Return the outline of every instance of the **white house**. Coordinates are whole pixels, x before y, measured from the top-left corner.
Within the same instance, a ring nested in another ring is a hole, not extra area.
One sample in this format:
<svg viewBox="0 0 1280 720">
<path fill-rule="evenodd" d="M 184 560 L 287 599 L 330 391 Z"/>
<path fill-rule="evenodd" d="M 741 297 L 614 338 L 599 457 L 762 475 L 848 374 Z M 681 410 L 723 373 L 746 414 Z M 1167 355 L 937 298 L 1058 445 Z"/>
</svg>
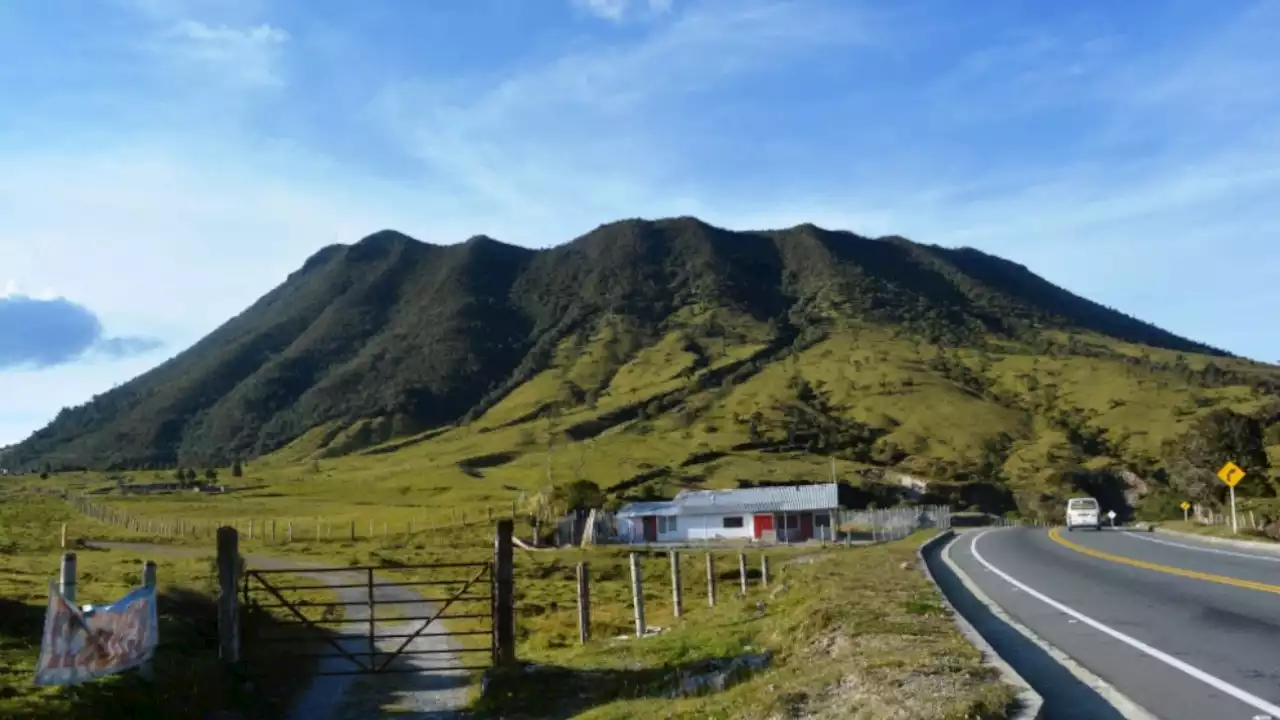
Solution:
<svg viewBox="0 0 1280 720">
<path fill-rule="evenodd" d="M 633 543 L 654 542 L 677 542 L 728 539 L 798 542 L 817 537 L 834 539 L 831 519 L 840 506 L 838 484 L 833 483 L 817 485 L 756 487 L 731 490 L 685 490 L 669 501 L 647 501 L 630 503 L 616 513 L 618 537 L 623 542 Z"/>
</svg>

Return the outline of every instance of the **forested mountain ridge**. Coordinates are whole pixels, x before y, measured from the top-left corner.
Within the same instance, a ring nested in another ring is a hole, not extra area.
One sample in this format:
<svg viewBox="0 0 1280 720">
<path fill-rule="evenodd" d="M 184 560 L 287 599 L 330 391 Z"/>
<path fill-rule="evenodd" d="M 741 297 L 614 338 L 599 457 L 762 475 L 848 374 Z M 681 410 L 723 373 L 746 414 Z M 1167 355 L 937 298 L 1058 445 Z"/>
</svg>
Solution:
<svg viewBox="0 0 1280 720">
<path fill-rule="evenodd" d="M 711 453 L 751 452 L 776 440 L 784 450 L 851 454 L 860 463 L 971 478 L 998 460 L 1004 473 L 1042 471 L 1065 456 L 1152 465 L 1162 462 L 1158 443 L 1215 408 L 1260 413 L 1280 383 L 1277 369 L 1238 359 L 1074 295 L 1012 262 L 972 249 L 947 249 L 893 237 L 875 239 L 804 225 L 777 231 L 733 232 L 690 218 L 612 222 L 555 249 L 529 250 L 480 236 L 450 247 L 427 244 L 389 230 L 350 244 L 325 247 L 259 301 L 172 360 L 84 405 L 65 410 L 48 426 L 4 454 L 9 466 L 163 467 L 220 464 L 304 445 L 315 455 L 343 454 L 461 424 L 488 432 L 540 422 L 562 423 L 569 442 L 618 433 L 646 435 L 666 417 Z M 970 424 L 961 441 L 950 423 Z M 1086 387 L 1091 372 L 1106 389 Z"/>
</svg>

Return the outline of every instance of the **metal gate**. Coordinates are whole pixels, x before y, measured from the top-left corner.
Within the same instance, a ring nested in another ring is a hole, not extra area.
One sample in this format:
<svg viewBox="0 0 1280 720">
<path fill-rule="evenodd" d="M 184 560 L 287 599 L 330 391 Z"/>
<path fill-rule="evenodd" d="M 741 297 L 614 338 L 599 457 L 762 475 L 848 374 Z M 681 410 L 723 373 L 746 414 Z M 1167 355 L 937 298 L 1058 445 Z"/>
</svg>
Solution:
<svg viewBox="0 0 1280 720">
<path fill-rule="evenodd" d="M 307 675 L 350 675 L 483 670 L 498 662 L 498 646 L 495 637 L 493 563 L 474 562 L 378 567 L 248 569 L 243 572 L 241 632 L 244 663 L 250 672 L 267 668 L 272 675 L 289 674 L 282 662 Z"/>
</svg>

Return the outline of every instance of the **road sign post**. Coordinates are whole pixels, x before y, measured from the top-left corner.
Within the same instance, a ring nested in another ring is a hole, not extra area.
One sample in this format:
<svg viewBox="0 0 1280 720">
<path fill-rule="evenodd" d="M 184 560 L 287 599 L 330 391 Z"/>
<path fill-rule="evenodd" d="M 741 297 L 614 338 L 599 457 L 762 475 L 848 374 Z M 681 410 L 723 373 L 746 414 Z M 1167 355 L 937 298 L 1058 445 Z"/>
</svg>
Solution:
<svg viewBox="0 0 1280 720">
<path fill-rule="evenodd" d="M 1115 510 L 1108 510 L 1107 515 L 1109 520 L 1109 524 L 1113 529 L 1115 525 L 1114 522 L 1116 515 Z"/>
<path fill-rule="evenodd" d="M 1228 462 L 1217 472 L 1217 477 L 1229 487 L 1229 498 L 1231 509 L 1232 531 L 1235 535 L 1238 531 L 1238 527 L 1234 487 L 1246 476 L 1246 472 L 1233 462 Z"/>
<path fill-rule="evenodd" d="M 1180 504 L 1180 508 L 1183 510 L 1184 516 L 1184 523 L 1189 522 L 1189 510 L 1191 505 L 1188 501 L 1184 501 Z"/>
</svg>

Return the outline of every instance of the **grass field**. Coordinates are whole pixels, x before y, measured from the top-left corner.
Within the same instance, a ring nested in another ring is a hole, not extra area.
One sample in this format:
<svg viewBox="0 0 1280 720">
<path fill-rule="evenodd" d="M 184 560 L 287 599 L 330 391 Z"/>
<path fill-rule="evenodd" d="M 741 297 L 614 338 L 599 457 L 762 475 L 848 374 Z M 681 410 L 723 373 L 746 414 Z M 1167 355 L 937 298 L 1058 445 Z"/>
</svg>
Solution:
<svg viewBox="0 0 1280 720">
<path fill-rule="evenodd" d="M 216 575 L 212 562 L 212 548 L 207 556 L 175 557 L 164 553 L 90 549 L 77 540 L 150 541 L 148 537 L 91 521 L 54 496 L 6 490 L 0 498 L 0 717 L 49 718 L 167 718 L 183 716 L 192 707 L 234 710 L 264 717 L 279 713 L 307 680 L 305 662 L 298 675 L 279 676 L 274 673 L 251 689 L 225 671 L 217 658 Z M 154 660 L 154 680 L 147 682 L 131 672 L 65 690 L 36 687 L 32 682 L 51 580 L 57 579 L 61 556 L 60 533 L 65 522 L 71 551 L 77 553 L 77 602 L 98 604 L 114 601 L 141 583 L 143 561 L 157 562 L 161 643 Z M 272 628 L 275 624 L 270 617 L 260 619 L 258 627 Z M 312 592 L 302 599 L 319 600 L 328 595 Z"/>
<path fill-rule="evenodd" d="M 1011 695 L 1006 687 L 992 683 L 977 654 L 956 632 L 932 588 L 914 566 L 914 549 L 924 536 L 870 549 L 778 548 L 769 551 L 773 582 L 768 590 L 760 586 L 760 552 L 749 551 L 749 592 L 740 598 L 737 551 L 715 553 L 718 605 L 707 607 L 704 552 L 682 554 L 683 618 L 673 617 L 669 556 L 657 553 L 641 555 L 647 623 L 661 634 L 635 640 L 627 551 L 608 548 L 516 553 L 517 655 L 537 671 L 496 676 L 493 692 L 476 704 L 481 716 L 516 717 L 514 707 L 526 712 L 572 710 L 584 717 L 632 717 L 660 711 L 675 717 L 766 717 L 787 708 L 804 708 L 814 716 L 882 717 L 890 706 L 908 710 L 911 717 L 1001 717 Z M 4 665 L 23 669 L 9 680 L 0 709 L 24 712 L 34 717 L 101 717 L 102 708 L 119 708 L 157 687 L 139 706 L 159 717 L 180 700 L 264 713 L 264 698 L 250 695 L 218 669 L 209 638 L 198 635 L 212 620 L 206 613 L 174 610 L 164 619 L 165 661 L 153 687 L 126 675 L 68 693 L 35 690 L 24 676 L 34 661 L 47 578 L 56 571 L 58 527 L 66 521 L 70 538 L 139 539 L 138 534 L 85 519 L 56 497 L 25 492 L 7 496 L 1 506 L 22 519 L 21 552 L 5 557 L 6 569 L 31 568 L 22 575 L 12 573 L 3 591 L 26 607 L 25 620 L 7 628 Z M 328 563 L 387 567 L 490 559 L 492 552 L 481 527 L 431 543 L 427 537 L 282 542 L 245 541 L 243 551 Z M 766 651 L 773 653 L 770 670 L 720 694 L 674 700 L 664 698 L 684 676 L 704 671 L 715 661 Z M 82 551 L 82 599 L 108 599 L 122 594 L 136 578 L 141 558 L 112 552 Z M 209 609 L 209 560 L 159 557 L 162 589 L 171 596 L 182 586 Z M 578 644 L 575 576 L 577 563 L 588 563 L 592 600 L 592 640 L 585 647 Z M 165 693 L 166 682 L 195 679 L 195 695 L 182 698 Z M 187 537 L 164 539 L 179 548 L 208 546 L 209 539 Z M 484 620 L 451 623 L 457 631 L 483 627 Z M 410 571 L 409 577 L 428 578 L 434 570 Z M 155 498 L 123 504 L 143 508 Z M 548 682 L 556 683 L 557 693 L 546 693 Z M 839 714 L 852 707 L 861 715 Z"/>
</svg>

